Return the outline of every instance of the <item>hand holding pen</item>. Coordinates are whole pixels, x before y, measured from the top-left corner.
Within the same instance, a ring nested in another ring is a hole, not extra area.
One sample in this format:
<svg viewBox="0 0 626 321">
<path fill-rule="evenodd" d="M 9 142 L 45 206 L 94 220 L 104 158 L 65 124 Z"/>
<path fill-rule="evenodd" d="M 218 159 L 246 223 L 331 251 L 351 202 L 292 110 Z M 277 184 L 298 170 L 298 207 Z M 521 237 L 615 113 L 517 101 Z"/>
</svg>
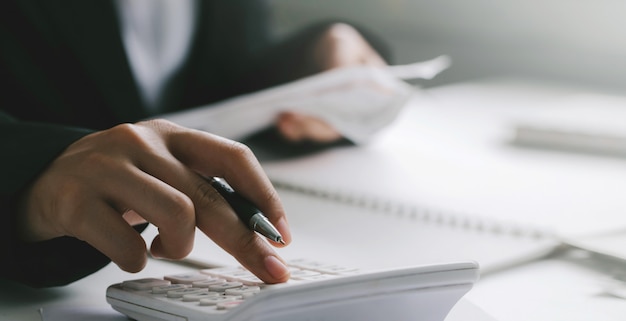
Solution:
<svg viewBox="0 0 626 321">
<path fill-rule="evenodd" d="M 244 224 L 233 209 L 204 177 L 224 176 L 238 191 L 257 206 L 275 226 L 280 238 L 274 237 L 277 246 L 291 242 L 285 214 L 276 192 L 251 151 L 244 145 L 204 132 L 184 128 L 166 121 L 148 121 L 134 124 L 125 124 L 85 136 L 71 145 L 35 180 L 22 200 L 18 224 L 20 236 L 24 241 L 41 241 L 63 236 L 71 236 L 86 242 L 107 256 L 125 271 L 139 272 L 147 263 L 146 246 L 142 237 L 132 226 L 147 221 L 158 227 L 160 233 L 152 242 L 150 250 L 154 257 L 181 259 L 192 250 L 196 226 L 216 243 L 232 255 L 246 268 L 268 283 L 285 282 L 289 277 L 289 271 L 272 247 Z M 82 264 L 82 257 L 67 255 L 68 264 Z"/>
</svg>

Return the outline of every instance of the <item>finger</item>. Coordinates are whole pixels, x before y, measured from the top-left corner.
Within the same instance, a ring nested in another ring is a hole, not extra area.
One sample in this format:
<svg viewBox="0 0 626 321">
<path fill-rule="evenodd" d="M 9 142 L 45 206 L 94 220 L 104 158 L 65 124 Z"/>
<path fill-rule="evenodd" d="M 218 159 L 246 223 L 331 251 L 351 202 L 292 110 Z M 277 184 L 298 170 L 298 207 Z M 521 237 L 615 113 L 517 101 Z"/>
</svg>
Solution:
<svg viewBox="0 0 626 321">
<path fill-rule="evenodd" d="M 138 225 L 140 224 L 147 223 L 147 221 L 136 212 L 132 210 L 125 210 L 127 211 L 122 211 L 124 212 L 122 216 L 127 223 L 132 226 Z"/>
<path fill-rule="evenodd" d="M 323 70 L 344 67 L 359 65 L 382 66 L 386 65 L 385 61 L 380 56 L 371 46 L 363 36 L 353 27 L 344 23 L 337 23 L 330 26 L 326 31 L 320 40 L 316 52 L 317 59 Z"/>
<path fill-rule="evenodd" d="M 308 140 L 320 143 L 327 143 L 336 141 L 342 137 L 342 136 L 339 132 L 326 122 L 316 117 L 301 114 L 292 112 L 283 112 L 278 117 L 277 122 L 277 126 L 280 132 L 289 140 L 295 142 L 306 140 Z"/>
<path fill-rule="evenodd" d="M 213 188 L 208 180 L 194 172 L 190 170 L 177 160 L 173 158 L 164 158 L 154 158 L 152 162 L 146 166 L 147 170 L 155 170 L 165 168 L 169 168 L 170 170 L 157 174 L 177 189 L 181 191 L 191 199 L 196 215 L 196 226 L 203 226 L 197 219 L 206 215 L 208 215 L 224 220 L 224 224 L 220 224 L 216 218 L 216 226 L 225 225 L 231 222 L 243 231 L 250 232 L 246 222 L 243 222 L 237 217 L 232 208 L 217 191 Z M 282 232 L 285 243 L 290 242 L 291 238 L 286 218 L 282 216 L 275 224 L 278 230 Z M 275 243 L 276 246 L 285 246 L 279 243 Z"/>
<path fill-rule="evenodd" d="M 297 119 L 298 115 L 292 112 L 283 112 L 278 115 L 276 122 L 276 126 L 283 137 L 292 142 L 300 142 L 305 139 L 305 135 L 302 129 L 298 124 Z"/>
<path fill-rule="evenodd" d="M 245 267 L 256 275 L 266 283 L 273 283 L 284 282 L 289 279 L 289 272 L 284 263 L 279 257 L 274 250 L 263 238 L 252 231 L 239 219 L 228 204 L 224 201 L 217 201 L 212 203 L 212 209 L 206 208 L 206 212 L 198 216 L 197 220 L 199 228 L 217 244 L 234 257 Z M 217 191 L 213 190 L 213 192 L 207 192 L 207 198 L 218 199 L 222 197 Z"/>
<path fill-rule="evenodd" d="M 283 207 L 276 192 L 253 153 L 243 144 L 203 132 L 197 131 L 181 131 L 171 137 L 168 142 L 168 146 L 174 157 L 190 168 L 204 177 L 222 177 L 238 192 L 258 207 L 279 230 L 283 237 L 286 244 L 290 244 L 291 236 Z M 191 188 L 202 191 L 207 183 L 202 184 L 193 184 Z"/>
<path fill-rule="evenodd" d="M 112 191 L 108 191 L 117 208 L 130 209 L 159 228 L 159 237 L 152 242 L 151 251 L 154 256 L 172 259 L 180 259 L 188 255 L 192 251 L 196 224 L 194 205 L 188 197 L 175 188 L 147 173 L 134 167 L 122 172 L 126 183 L 118 185 Z M 111 177 L 108 179 L 118 180 L 123 178 Z"/>
<path fill-rule="evenodd" d="M 137 272 L 144 268 L 147 261 L 146 246 L 143 239 L 121 216 L 121 215 L 108 204 L 103 201 L 91 201 L 86 205 L 78 208 L 78 213 L 80 213 L 80 220 L 74 221 L 69 223 L 69 234 L 88 243 L 108 257 L 122 269 L 129 272 Z"/>
<path fill-rule="evenodd" d="M 169 176 L 172 183 L 188 195 L 193 202 L 196 213 L 196 224 L 200 230 L 226 251 L 232 255 L 245 267 L 264 281 L 268 283 L 285 282 L 289 277 L 289 273 L 283 262 L 278 257 L 274 250 L 260 237 L 246 226 L 235 213 L 232 208 L 210 184 L 207 180 L 183 167 L 164 175 Z M 277 224 L 279 230 L 288 231 L 285 221 L 280 220 Z M 154 253 L 155 244 L 163 243 L 158 235 L 151 248 Z M 176 168 L 176 164 L 171 164 L 170 168 Z M 291 239 L 290 234 L 285 234 L 287 238 Z M 174 172 L 178 173 L 172 176 Z"/>
</svg>

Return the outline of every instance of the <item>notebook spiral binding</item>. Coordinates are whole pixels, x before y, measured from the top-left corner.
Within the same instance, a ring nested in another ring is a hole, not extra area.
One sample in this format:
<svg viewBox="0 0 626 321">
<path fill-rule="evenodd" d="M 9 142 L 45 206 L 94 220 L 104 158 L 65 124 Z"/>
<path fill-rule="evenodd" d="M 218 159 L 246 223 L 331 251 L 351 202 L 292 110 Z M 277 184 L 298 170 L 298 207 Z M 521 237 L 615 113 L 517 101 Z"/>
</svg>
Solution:
<svg viewBox="0 0 626 321">
<path fill-rule="evenodd" d="M 271 180 L 275 188 L 287 190 L 365 209 L 386 215 L 393 215 L 397 217 L 421 222 L 425 224 L 432 224 L 485 233 L 490 233 L 541 240 L 558 238 L 554 232 L 548 229 L 521 223 L 484 217 L 477 214 L 461 213 L 455 211 L 439 208 L 434 208 L 398 200 L 385 199 L 372 195 L 356 194 L 339 191 L 333 191 L 322 188 L 308 187 L 277 180 Z"/>
</svg>

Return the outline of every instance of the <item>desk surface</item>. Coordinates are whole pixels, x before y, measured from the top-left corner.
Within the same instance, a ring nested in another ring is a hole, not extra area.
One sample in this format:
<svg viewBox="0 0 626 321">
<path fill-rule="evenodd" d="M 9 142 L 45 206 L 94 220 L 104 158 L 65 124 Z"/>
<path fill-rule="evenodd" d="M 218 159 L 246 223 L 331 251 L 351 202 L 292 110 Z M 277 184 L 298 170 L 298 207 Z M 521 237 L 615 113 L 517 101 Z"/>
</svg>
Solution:
<svg viewBox="0 0 626 321">
<path fill-rule="evenodd" d="M 543 260 L 531 263 L 484 277 L 466 297 L 489 313 L 499 321 L 538 321 L 559 320 L 576 321 L 591 320 L 614 321 L 623 320 L 626 313 L 626 300 L 613 296 L 605 290 L 617 282 L 613 277 L 623 277 L 624 263 L 612 261 L 583 251 L 574 250 L 563 252 Z"/>
<path fill-rule="evenodd" d="M 5 281 L 0 281 L 0 320 L 8 320 L 40 321 L 39 308 L 72 307 L 99 308 L 108 307 L 105 297 L 106 288 L 111 284 L 130 279 L 160 276 L 179 271 L 188 271 L 192 268 L 163 261 L 150 260 L 148 266 L 141 272 L 133 274 L 122 271 L 114 264 L 110 264 L 101 270 L 83 279 L 64 287 L 40 289 L 34 289 Z"/>
</svg>

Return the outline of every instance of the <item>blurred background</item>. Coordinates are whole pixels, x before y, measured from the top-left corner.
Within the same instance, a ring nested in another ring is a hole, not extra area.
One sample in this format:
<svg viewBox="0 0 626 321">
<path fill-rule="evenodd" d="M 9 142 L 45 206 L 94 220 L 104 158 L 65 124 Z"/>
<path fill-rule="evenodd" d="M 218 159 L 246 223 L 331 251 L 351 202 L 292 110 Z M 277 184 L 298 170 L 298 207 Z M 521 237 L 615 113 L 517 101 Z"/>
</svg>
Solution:
<svg viewBox="0 0 626 321">
<path fill-rule="evenodd" d="M 370 29 L 385 38 L 394 50 L 395 63 L 406 63 L 433 58 L 441 54 L 451 55 L 454 66 L 427 85 L 438 85 L 487 77 L 509 77 L 538 79 L 626 93 L 626 13 L 626 0 L 441 0 L 437 1 L 417 0 L 271 0 L 274 5 L 275 29 L 279 36 L 316 20 L 334 18 L 355 22 Z"/>
</svg>

